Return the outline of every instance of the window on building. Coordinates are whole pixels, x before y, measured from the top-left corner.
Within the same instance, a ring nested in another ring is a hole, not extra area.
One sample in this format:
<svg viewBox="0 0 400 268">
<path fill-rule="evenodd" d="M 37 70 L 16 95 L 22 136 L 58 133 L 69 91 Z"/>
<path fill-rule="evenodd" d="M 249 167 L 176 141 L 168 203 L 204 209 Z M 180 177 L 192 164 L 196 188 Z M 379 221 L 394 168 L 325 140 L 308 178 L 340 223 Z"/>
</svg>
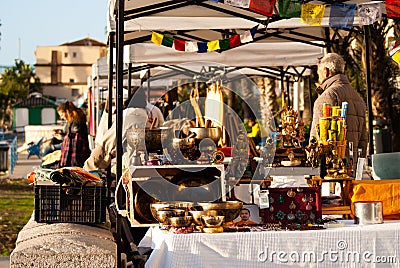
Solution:
<svg viewBox="0 0 400 268">
<path fill-rule="evenodd" d="M 69 81 L 70 83 L 74 83 L 76 81 L 72 78 L 70 78 Z"/>
<path fill-rule="evenodd" d="M 71 95 L 74 97 L 79 96 L 79 89 L 73 88 L 72 87 Z"/>
<path fill-rule="evenodd" d="M 68 58 L 68 53 L 66 51 L 64 54 L 65 59 L 67 56 Z"/>
<path fill-rule="evenodd" d="M 75 52 L 73 52 L 73 58 L 76 58 L 77 57 L 77 53 Z"/>
</svg>

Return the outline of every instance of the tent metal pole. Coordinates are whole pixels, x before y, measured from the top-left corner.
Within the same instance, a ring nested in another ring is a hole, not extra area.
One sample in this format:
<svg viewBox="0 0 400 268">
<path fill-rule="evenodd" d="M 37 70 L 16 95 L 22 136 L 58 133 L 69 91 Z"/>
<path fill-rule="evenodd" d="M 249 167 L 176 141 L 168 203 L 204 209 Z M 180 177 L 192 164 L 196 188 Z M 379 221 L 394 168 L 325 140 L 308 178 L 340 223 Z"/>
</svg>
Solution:
<svg viewBox="0 0 400 268">
<path fill-rule="evenodd" d="M 111 32 L 109 35 L 109 63 L 108 68 L 109 66 L 108 73 L 108 106 L 109 110 L 108 115 L 108 128 L 110 128 L 112 124 L 112 113 L 113 93 L 113 86 L 114 74 L 113 70 L 114 60 L 114 49 L 115 45 L 114 40 L 115 36 L 115 32 Z"/>
<path fill-rule="evenodd" d="M 371 156 L 374 152 L 373 131 L 373 119 L 372 108 L 371 95 L 372 91 L 371 87 L 370 68 L 370 29 L 368 25 L 364 25 L 366 26 L 363 26 L 365 51 L 366 73 L 367 98 L 368 118 L 368 122 L 369 144 L 369 153 Z"/>
<path fill-rule="evenodd" d="M 114 67 L 113 69 L 114 63 L 114 58 L 115 36 L 115 32 L 110 32 L 109 35 L 109 48 L 108 79 L 108 96 L 107 100 L 108 112 L 107 125 L 108 129 L 111 128 L 112 122 L 112 113 L 113 93 Z M 111 166 L 109 166 L 106 170 L 107 186 L 111 186 Z M 108 193 L 107 196 L 110 197 L 110 193 Z M 110 191 L 108 187 L 107 189 L 109 191 Z M 104 109 L 103 114 L 105 110 L 106 109 Z"/>
<path fill-rule="evenodd" d="M 116 17 L 117 33 L 117 38 L 116 42 L 117 46 L 117 61 L 116 74 L 117 88 L 116 92 L 117 97 L 116 102 L 116 159 L 116 180 L 120 179 L 122 175 L 122 122 L 123 92 L 123 72 L 124 32 L 124 7 L 125 1 L 119 0 L 118 2 L 117 19 Z M 122 216 L 117 212 L 116 219 L 116 232 L 117 254 L 117 267 L 120 268 L 122 264 L 121 263 L 121 243 L 122 233 L 121 235 L 122 227 Z M 117 202 L 121 205 L 123 198 L 123 194 L 122 189 L 116 192 L 117 198 Z"/>
<path fill-rule="evenodd" d="M 308 80 L 309 94 L 310 109 L 311 119 L 313 118 L 313 110 L 314 102 L 312 96 L 312 87 L 311 76 L 310 76 L 306 79 Z"/>
<path fill-rule="evenodd" d="M 131 67 L 132 69 L 132 63 L 128 63 L 128 98 L 129 100 L 132 94 L 132 72 Z"/>
</svg>

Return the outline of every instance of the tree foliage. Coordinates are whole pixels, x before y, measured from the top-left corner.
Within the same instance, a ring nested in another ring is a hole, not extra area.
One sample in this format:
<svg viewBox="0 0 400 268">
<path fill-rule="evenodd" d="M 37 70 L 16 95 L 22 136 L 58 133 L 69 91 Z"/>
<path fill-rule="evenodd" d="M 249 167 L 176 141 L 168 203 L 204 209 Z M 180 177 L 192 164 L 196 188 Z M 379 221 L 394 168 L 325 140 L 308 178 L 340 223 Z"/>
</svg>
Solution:
<svg viewBox="0 0 400 268">
<path fill-rule="evenodd" d="M 2 127 L 10 125 L 11 121 L 11 105 L 16 103 L 22 100 L 27 97 L 30 93 L 37 92 L 41 92 L 41 86 L 39 78 L 36 75 L 33 68 L 30 65 L 26 64 L 21 60 L 16 60 L 15 65 L 5 70 L 1 77 L 0 86 L 0 124 Z"/>
</svg>

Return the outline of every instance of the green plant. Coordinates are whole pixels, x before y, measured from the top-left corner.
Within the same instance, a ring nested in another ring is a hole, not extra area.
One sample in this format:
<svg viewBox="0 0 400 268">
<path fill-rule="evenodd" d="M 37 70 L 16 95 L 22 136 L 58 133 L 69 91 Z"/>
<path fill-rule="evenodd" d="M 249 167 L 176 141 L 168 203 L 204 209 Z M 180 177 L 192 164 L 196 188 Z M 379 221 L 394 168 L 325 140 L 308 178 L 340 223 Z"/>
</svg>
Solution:
<svg viewBox="0 0 400 268">
<path fill-rule="evenodd" d="M 34 200 L 33 187 L 28 184 L 27 180 L 23 179 L 14 179 L 12 180 L 0 178 L 0 256 L 8 256 L 15 247 L 15 242 L 19 232 L 27 222 L 31 216 L 34 209 Z"/>
</svg>

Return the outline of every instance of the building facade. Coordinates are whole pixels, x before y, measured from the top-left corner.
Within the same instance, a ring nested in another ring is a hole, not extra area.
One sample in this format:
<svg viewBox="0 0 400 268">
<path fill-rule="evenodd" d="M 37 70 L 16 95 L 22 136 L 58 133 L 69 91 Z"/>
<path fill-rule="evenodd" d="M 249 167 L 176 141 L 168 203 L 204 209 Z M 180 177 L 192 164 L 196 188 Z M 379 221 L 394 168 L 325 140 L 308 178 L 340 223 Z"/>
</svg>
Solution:
<svg viewBox="0 0 400 268">
<path fill-rule="evenodd" d="M 107 55 L 107 45 L 91 38 L 86 38 L 72 42 L 62 44 L 58 46 L 40 46 L 36 47 L 35 54 L 36 59 L 35 70 L 36 74 L 40 79 L 43 89 L 43 95 L 50 96 L 60 99 L 66 99 L 72 101 L 77 99 L 87 92 L 88 87 L 87 84 L 88 78 L 92 73 L 92 64 L 96 63 L 99 58 Z"/>
</svg>

